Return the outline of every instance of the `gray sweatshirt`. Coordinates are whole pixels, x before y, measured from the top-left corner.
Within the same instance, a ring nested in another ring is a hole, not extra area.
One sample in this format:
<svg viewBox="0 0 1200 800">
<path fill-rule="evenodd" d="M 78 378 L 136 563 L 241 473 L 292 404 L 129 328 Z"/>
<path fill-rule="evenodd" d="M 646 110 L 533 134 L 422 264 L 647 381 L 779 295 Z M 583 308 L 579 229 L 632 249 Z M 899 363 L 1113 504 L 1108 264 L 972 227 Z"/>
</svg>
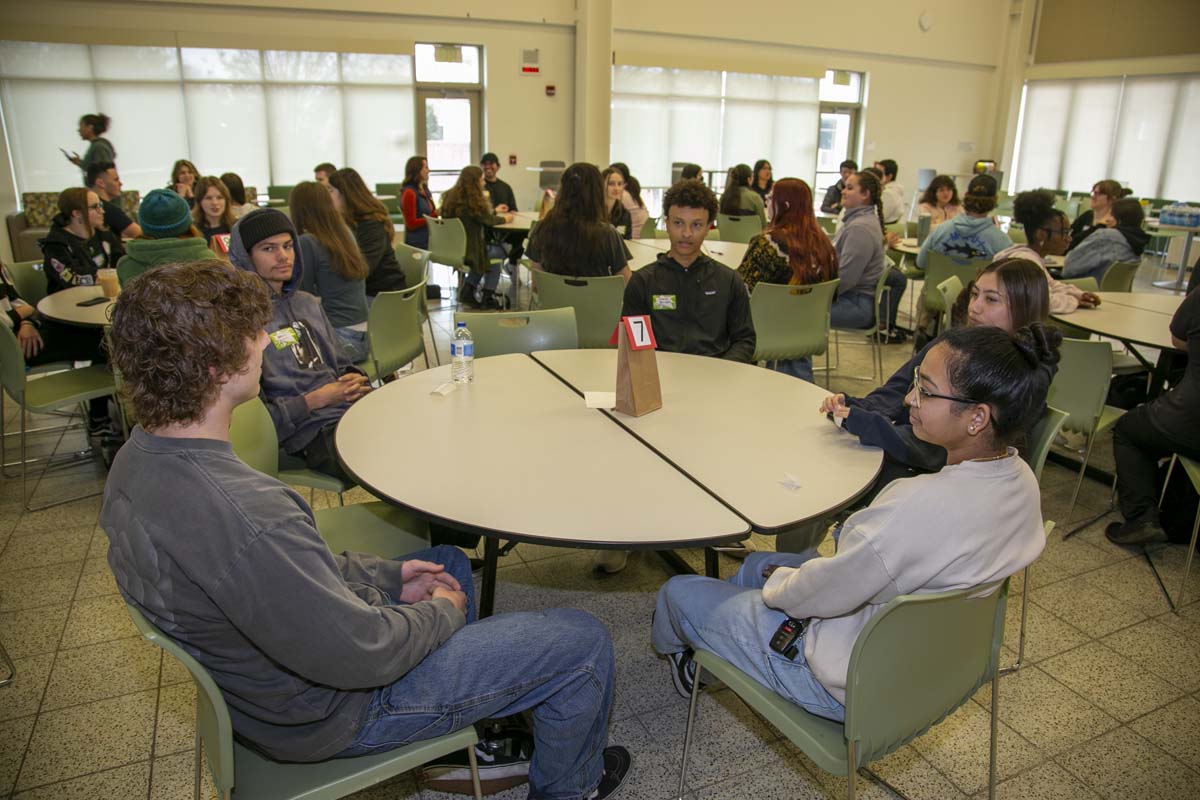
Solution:
<svg viewBox="0 0 1200 800">
<path fill-rule="evenodd" d="M 351 744 L 375 688 L 394 683 L 465 624 L 465 617 L 445 598 L 398 606 L 402 586 L 400 562 L 359 554 L 332 554 L 318 534 L 310 508 L 294 490 L 240 462 L 226 441 L 156 437 L 138 426 L 115 459 L 106 484 L 100 522 L 110 542 L 108 560 L 123 597 L 203 665 L 223 692 L 235 731 L 278 760 L 313 761 L 331 757 Z"/>
<path fill-rule="evenodd" d="M 883 244 L 883 233 L 875 206 L 871 205 L 847 210 L 833 241 L 838 260 L 838 277 L 840 281 L 837 290 L 838 297 L 848 292 L 863 292 L 873 297 L 878 280 L 885 267 L 885 258 Z"/>
</svg>

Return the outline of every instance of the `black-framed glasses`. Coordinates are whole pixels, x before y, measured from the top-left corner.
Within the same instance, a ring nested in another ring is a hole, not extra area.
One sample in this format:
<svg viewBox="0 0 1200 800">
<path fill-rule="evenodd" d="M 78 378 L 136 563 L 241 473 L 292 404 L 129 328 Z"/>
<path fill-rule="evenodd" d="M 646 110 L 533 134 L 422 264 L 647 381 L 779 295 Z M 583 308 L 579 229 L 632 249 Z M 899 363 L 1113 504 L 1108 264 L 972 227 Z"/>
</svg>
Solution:
<svg viewBox="0 0 1200 800">
<path fill-rule="evenodd" d="M 103 210 L 104 207 L 102 203 L 98 203 L 96 204 L 90 204 L 86 207 L 91 210 Z"/>
<path fill-rule="evenodd" d="M 920 409 L 922 398 L 932 398 L 945 399 L 961 403 L 970 404 L 976 404 L 978 401 L 960 397 L 937 393 L 929 391 L 920 386 L 919 368 L 914 368 L 914 373 L 912 389 L 915 393 L 913 407 Z"/>
</svg>

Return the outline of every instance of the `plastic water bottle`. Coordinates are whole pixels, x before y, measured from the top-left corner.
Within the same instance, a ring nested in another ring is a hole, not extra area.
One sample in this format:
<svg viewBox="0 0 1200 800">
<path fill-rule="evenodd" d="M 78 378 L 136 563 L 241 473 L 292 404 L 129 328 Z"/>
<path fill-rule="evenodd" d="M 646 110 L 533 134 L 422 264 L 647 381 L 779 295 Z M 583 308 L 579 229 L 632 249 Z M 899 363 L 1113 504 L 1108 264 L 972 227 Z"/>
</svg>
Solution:
<svg viewBox="0 0 1200 800">
<path fill-rule="evenodd" d="M 474 380 L 474 367 L 473 363 L 474 353 L 473 338 L 465 323 L 460 321 L 456 324 L 456 328 L 451 343 L 451 376 L 454 383 L 468 383 Z"/>
</svg>

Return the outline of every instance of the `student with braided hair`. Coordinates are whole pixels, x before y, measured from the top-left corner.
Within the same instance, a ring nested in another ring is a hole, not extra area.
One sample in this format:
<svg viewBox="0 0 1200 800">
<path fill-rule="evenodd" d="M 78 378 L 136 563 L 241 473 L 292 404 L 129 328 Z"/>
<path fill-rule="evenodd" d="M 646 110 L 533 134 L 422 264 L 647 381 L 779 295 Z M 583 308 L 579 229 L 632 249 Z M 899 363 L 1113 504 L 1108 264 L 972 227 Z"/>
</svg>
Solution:
<svg viewBox="0 0 1200 800">
<path fill-rule="evenodd" d="M 845 210 L 843 222 L 832 242 L 837 255 L 839 283 L 836 296 L 831 309 L 831 326 L 837 328 L 867 328 L 876 317 L 874 302 L 875 285 L 886 266 L 883 237 L 882 187 L 878 178 L 869 172 L 859 172 L 849 177 L 842 193 L 842 203 Z"/>
</svg>

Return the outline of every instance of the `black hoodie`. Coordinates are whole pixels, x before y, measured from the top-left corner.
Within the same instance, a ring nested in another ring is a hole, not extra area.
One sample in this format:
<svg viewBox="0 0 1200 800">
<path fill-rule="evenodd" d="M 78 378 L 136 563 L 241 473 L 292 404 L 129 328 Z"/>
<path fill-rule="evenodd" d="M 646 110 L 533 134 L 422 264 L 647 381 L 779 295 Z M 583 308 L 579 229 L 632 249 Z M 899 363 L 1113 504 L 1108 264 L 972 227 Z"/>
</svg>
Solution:
<svg viewBox="0 0 1200 800">
<path fill-rule="evenodd" d="M 38 242 L 44 258 L 44 272 L 47 278 L 47 292 L 52 293 L 74 286 L 96 284 L 96 271 L 102 268 L 114 268 L 125 252 L 119 237 L 108 231 L 97 230 L 90 239 L 83 239 L 66 230 L 67 218 L 61 213 L 52 220 L 49 234 Z"/>
</svg>

